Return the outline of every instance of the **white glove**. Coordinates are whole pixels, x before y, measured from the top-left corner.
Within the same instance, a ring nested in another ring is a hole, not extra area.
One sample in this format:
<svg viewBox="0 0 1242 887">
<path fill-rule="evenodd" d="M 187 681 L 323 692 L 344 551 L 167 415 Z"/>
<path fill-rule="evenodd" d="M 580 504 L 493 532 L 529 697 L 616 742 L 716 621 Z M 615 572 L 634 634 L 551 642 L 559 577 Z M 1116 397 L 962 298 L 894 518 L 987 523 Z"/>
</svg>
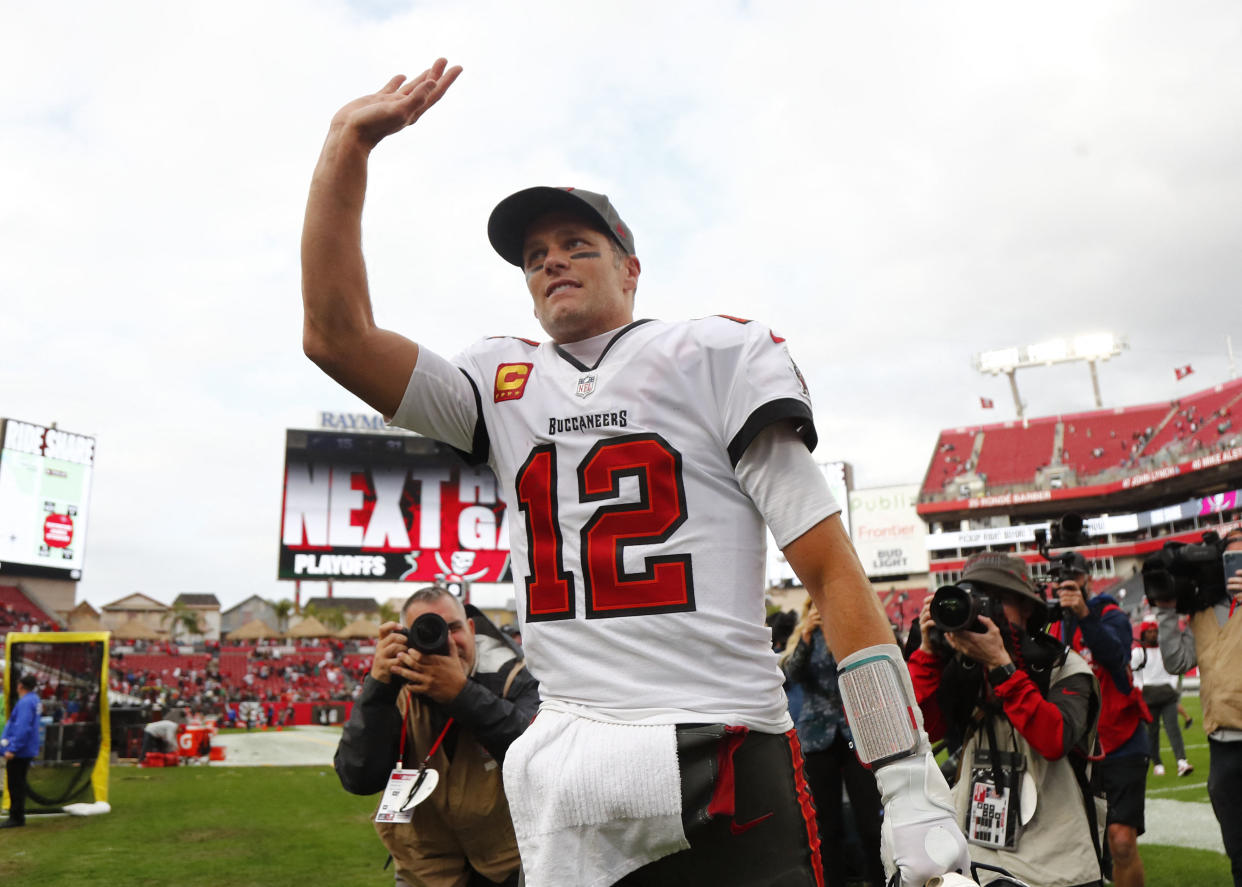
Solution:
<svg viewBox="0 0 1242 887">
<path fill-rule="evenodd" d="M 884 816 L 881 835 L 881 852 L 887 878 L 891 879 L 894 869 L 900 873 L 900 887 L 922 887 L 931 878 L 956 871 L 969 875 L 971 862 L 965 837 L 957 823 L 949 788 L 929 748 L 919 754 L 892 762 L 876 769 L 875 774 L 884 807 Z"/>
</svg>

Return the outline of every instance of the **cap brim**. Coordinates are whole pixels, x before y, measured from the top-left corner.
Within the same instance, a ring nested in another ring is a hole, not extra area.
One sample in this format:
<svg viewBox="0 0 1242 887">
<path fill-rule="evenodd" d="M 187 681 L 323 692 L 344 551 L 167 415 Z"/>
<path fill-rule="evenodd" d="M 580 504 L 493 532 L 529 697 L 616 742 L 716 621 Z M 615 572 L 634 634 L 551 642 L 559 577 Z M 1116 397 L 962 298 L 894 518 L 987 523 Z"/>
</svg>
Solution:
<svg viewBox="0 0 1242 887">
<path fill-rule="evenodd" d="M 524 265 L 522 254 L 526 231 L 532 221 L 542 215 L 552 212 L 569 212 L 587 219 L 603 231 L 608 232 L 608 223 L 592 206 L 566 189 L 544 186 L 538 186 L 514 193 L 500 202 L 491 213 L 488 223 L 488 237 L 495 251 L 510 264 L 520 267 Z"/>
</svg>

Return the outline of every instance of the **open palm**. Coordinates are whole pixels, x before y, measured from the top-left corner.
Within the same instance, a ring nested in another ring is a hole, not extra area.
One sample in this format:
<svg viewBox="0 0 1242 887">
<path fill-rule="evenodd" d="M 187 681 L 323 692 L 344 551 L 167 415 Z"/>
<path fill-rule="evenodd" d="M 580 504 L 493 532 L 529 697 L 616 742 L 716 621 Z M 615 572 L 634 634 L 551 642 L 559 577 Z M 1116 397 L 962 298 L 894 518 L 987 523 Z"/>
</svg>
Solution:
<svg viewBox="0 0 1242 887">
<path fill-rule="evenodd" d="M 441 98 L 463 70 L 459 65 L 446 69 L 447 59 L 441 58 L 417 77 L 407 80 L 404 75 L 397 75 L 376 93 L 360 97 L 341 108 L 334 118 L 333 125 L 353 128 L 364 142 L 372 147 L 384 138 L 411 125 Z"/>
</svg>

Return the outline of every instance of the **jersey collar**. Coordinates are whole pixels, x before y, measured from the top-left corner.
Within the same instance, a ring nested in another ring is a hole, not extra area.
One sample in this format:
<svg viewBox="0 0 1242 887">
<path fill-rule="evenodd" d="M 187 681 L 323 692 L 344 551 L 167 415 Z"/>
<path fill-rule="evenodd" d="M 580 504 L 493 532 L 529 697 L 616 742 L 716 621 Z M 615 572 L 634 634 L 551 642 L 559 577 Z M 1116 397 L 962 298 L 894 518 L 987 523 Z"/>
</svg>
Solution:
<svg viewBox="0 0 1242 887">
<path fill-rule="evenodd" d="M 553 345 L 555 352 L 563 359 L 578 370 L 583 372 L 587 372 L 597 369 L 611 348 L 629 331 L 643 324 L 651 322 L 652 319 L 639 319 L 615 331 L 611 336 L 593 364 L 588 366 L 558 344 Z M 610 335 L 606 333 L 596 338 L 603 338 Z"/>
</svg>

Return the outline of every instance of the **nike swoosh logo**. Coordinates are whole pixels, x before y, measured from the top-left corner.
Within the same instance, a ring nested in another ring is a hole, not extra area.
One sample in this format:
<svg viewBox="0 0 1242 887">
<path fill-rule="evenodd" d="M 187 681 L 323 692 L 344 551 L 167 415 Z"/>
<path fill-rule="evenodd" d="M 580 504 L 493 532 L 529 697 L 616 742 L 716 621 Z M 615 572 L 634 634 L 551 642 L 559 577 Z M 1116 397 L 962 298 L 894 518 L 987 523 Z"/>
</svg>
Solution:
<svg viewBox="0 0 1242 887">
<path fill-rule="evenodd" d="M 1068 689 L 1064 689 L 1061 691 L 1063 695 L 1081 695 L 1080 693 Z"/>
<path fill-rule="evenodd" d="M 746 823 L 738 823 L 735 819 L 730 822 L 730 826 L 731 834 L 735 836 L 742 834 L 773 816 L 775 812 L 769 812 Z"/>
</svg>

